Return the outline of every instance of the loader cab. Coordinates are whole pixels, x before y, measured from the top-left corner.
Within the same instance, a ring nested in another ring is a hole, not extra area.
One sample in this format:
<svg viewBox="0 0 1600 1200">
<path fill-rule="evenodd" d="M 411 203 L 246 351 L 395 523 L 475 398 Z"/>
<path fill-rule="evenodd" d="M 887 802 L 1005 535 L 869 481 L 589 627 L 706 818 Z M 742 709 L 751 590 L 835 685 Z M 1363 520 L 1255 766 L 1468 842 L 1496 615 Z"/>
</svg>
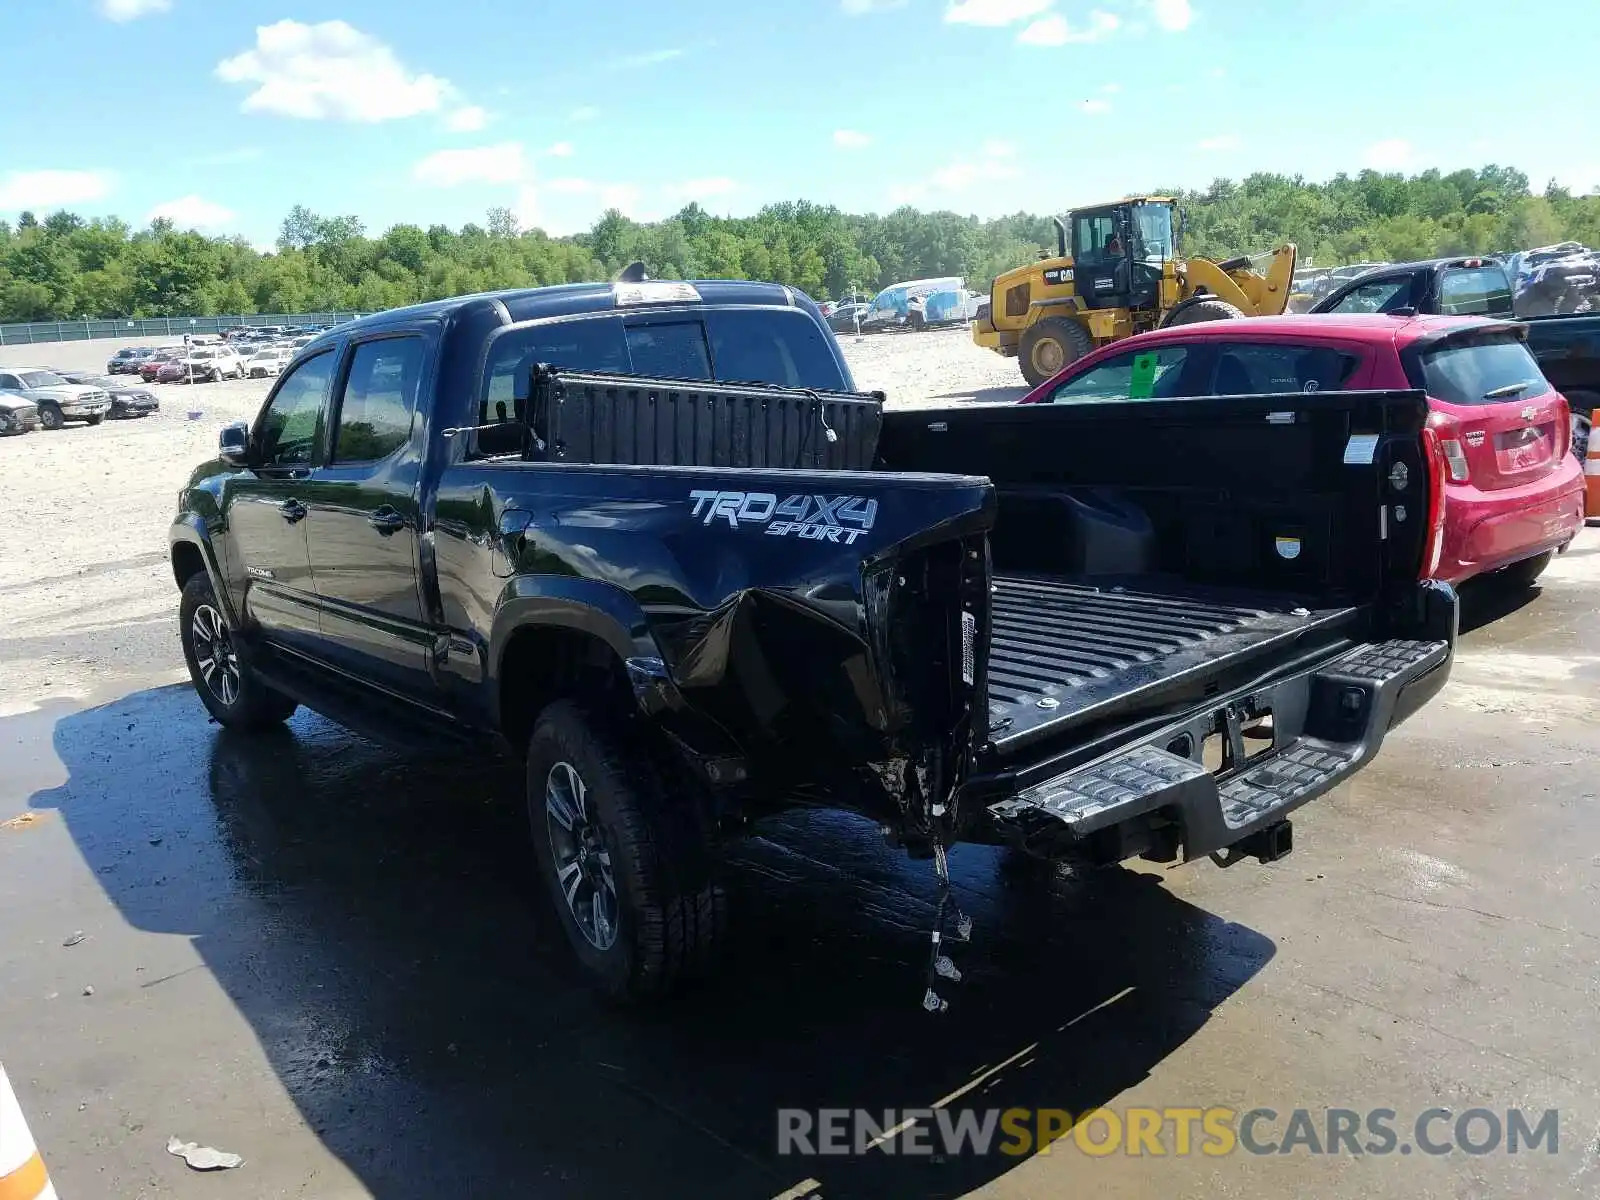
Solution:
<svg viewBox="0 0 1600 1200">
<path fill-rule="evenodd" d="M 1073 212 L 1071 222 L 1071 251 L 1075 273 L 1076 290 L 1084 306 L 1091 309 L 1147 309 L 1157 307 L 1164 265 L 1174 257 L 1174 204 L 1167 200 L 1135 200 Z"/>
</svg>

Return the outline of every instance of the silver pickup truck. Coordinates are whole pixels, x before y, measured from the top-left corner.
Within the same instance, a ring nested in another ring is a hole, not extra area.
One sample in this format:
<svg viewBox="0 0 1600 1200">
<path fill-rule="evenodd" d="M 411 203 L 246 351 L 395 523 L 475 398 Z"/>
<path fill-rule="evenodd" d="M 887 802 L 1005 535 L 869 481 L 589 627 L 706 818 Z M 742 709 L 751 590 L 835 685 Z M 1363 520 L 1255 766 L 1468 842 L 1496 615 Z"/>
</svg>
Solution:
<svg viewBox="0 0 1600 1200">
<path fill-rule="evenodd" d="M 17 392 L 36 406 L 39 424 L 46 430 L 60 429 L 67 421 L 82 421 L 90 425 L 99 425 L 111 408 L 111 396 L 105 389 L 89 385 L 73 384 L 48 369 L 33 367 L 10 367 L 0 371 L 0 391 Z"/>
</svg>

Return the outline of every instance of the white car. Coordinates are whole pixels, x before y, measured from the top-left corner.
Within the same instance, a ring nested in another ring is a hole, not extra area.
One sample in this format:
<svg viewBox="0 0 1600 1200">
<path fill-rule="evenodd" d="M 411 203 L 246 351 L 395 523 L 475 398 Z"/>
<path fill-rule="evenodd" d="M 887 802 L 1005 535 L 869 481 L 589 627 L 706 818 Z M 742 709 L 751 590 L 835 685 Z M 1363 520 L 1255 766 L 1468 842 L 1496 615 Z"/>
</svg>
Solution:
<svg viewBox="0 0 1600 1200">
<path fill-rule="evenodd" d="M 245 360 L 231 347 L 219 344 L 196 347 L 181 361 L 187 370 L 190 379 L 218 382 L 226 378 L 243 379 L 246 375 Z"/>
<path fill-rule="evenodd" d="M 291 348 L 283 346 L 273 346 L 258 351 L 250 357 L 246 363 L 248 375 L 252 378 L 276 376 L 293 357 L 294 352 Z"/>
</svg>

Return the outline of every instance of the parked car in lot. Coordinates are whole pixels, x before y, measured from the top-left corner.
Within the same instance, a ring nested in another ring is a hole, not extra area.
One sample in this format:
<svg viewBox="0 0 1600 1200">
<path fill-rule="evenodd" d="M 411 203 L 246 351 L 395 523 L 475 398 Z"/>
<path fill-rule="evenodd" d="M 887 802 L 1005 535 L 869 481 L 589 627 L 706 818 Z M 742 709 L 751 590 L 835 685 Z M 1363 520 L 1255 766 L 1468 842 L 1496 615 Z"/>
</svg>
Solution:
<svg viewBox="0 0 1600 1200">
<path fill-rule="evenodd" d="M 111 405 L 107 417 L 114 420 L 131 419 L 148 416 L 159 410 L 159 401 L 155 393 L 141 383 L 133 383 L 113 376 L 95 377 L 90 373 L 88 378 L 78 378 L 84 374 L 75 372 L 69 377 L 74 382 L 90 383 L 107 391 L 111 398 Z"/>
<path fill-rule="evenodd" d="M 155 351 L 149 347 L 125 347 L 120 349 L 108 360 L 106 370 L 108 374 L 136 374 L 143 363 L 148 360 Z"/>
<path fill-rule="evenodd" d="M 1583 472 L 1570 452 L 1574 422 L 1566 399 L 1547 382 L 1528 349 L 1526 324 L 1472 317 L 1359 314 L 1300 314 L 1180 326 L 1139 335 L 1081 358 L 1024 397 L 1023 404 L 1158 400 L 1345 389 L 1420 389 L 1427 394 L 1429 443 L 1442 488 L 1427 560 L 1427 575 L 1453 584 L 1492 571 L 1520 583 L 1532 583 L 1583 524 Z M 1422 519 L 1421 509 L 1407 509 L 1406 520 Z"/>
<path fill-rule="evenodd" d="M 277 376 L 294 355 L 294 351 L 287 347 L 274 346 L 260 349 L 254 352 L 245 364 L 248 375 L 253 378 Z"/>
<path fill-rule="evenodd" d="M 19 392 L 7 390 L 0 392 L 0 435 L 17 435 L 35 430 L 39 427 L 38 407 L 30 400 Z"/>
<path fill-rule="evenodd" d="M 717 858 L 757 815 L 822 804 L 856 812 L 942 871 L 948 844 L 1006 844 L 1046 861 L 1279 860 L 1293 849 L 1288 815 L 1369 764 L 1391 730 L 1444 686 L 1457 630 L 1455 592 L 1425 575 L 1433 475 L 1420 393 L 1328 391 L 1151 404 L 972 406 L 884 413 L 881 395 L 861 394 L 815 306 L 785 286 L 737 281 L 624 281 L 499 292 L 400 309 L 335 328 L 307 347 L 276 382 L 254 422 L 225 427 L 215 457 L 190 476 L 169 533 L 182 647 L 199 700 L 223 726 L 262 731 L 304 704 L 394 744 L 496 739 L 522 758 L 535 866 L 581 969 L 606 993 L 663 993 L 719 951 L 728 918 Z M 948 965 L 938 934 L 908 999 L 936 1011 Z M 968 933 L 942 897 L 932 924 L 951 918 L 951 947 Z M 1350 467 L 1349 428 L 1375 431 Z"/>
<path fill-rule="evenodd" d="M 47 430 L 58 430 L 68 421 L 80 421 L 90 425 L 98 425 L 105 417 L 111 405 L 109 393 L 96 386 L 70 383 L 45 367 L 8 367 L 0 370 L 0 389 L 19 393 L 36 406 L 41 427 Z"/>
<path fill-rule="evenodd" d="M 866 303 L 839 304 L 826 319 L 828 326 L 837 333 L 856 332 L 858 328 L 858 318 L 864 319 L 869 307 Z"/>
<path fill-rule="evenodd" d="M 240 379 L 246 377 L 244 359 L 231 347 L 219 343 L 195 348 L 186 356 L 181 357 L 169 365 L 179 368 L 179 373 L 171 381 L 165 368 L 158 378 L 162 381 L 219 382 L 224 379 Z"/>
<path fill-rule="evenodd" d="M 1499 260 L 1466 256 L 1388 265 L 1368 272 L 1325 297 L 1311 311 L 1317 313 L 1345 313 L 1368 312 L 1465 315 L 1469 314 L 1513 318 L 1513 272 Z M 1594 410 L 1600 406 L 1600 313 L 1517 316 L 1528 325 L 1528 347 L 1549 383 L 1565 396 L 1573 415 L 1572 452 L 1580 461 L 1585 458 Z"/>
<path fill-rule="evenodd" d="M 185 351 L 182 345 L 159 347 L 140 365 L 138 373 L 145 382 L 153 382 L 157 380 L 159 372 L 167 363 L 183 358 Z"/>
</svg>

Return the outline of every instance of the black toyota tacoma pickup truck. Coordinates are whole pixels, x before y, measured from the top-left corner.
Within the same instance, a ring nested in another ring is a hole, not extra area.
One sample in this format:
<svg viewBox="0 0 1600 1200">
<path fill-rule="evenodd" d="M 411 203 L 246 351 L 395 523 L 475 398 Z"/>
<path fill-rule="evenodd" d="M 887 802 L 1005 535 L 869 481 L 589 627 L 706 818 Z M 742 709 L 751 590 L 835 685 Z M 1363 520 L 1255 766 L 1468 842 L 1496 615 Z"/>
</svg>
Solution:
<svg viewBox="0 0 1600 1200">
<path fill-rule="evenodd" d="M 944 873 L 945 847 L 962 840 L 1011 845 L 1046 860 L 1276 860 L 1291 849 L 1290 813 L 1365 765 L 1390 729 L 1438 691 L 1449 672 L 1457 621 L 1453 591 L 1418 579 L 1440 525 L 1440 474 L 1417 392 L 1341 393 L 883 412 L 881 395 L 860 393 L 815 304 L 779 284 L 643 281 L 501 292 L 386 312 L 328 331 L 296 355 L 253 422 L 223 429 L 218 458 L 196 469 L 182 493 L 170 540 L 184 653 L 201 701 L 226 727 L 268 727 L 304 704 L 362 732 L 401 743 L 497 736 L 524 760 L 535 857 L 580 962 L 612 993 L 658 992 L 708 961 L 724 930 L 717 848 L 763 815 L 806 804 L 856 810 Z M 936 952 L 929 977 L 957 973 Z"/>
</svg>

